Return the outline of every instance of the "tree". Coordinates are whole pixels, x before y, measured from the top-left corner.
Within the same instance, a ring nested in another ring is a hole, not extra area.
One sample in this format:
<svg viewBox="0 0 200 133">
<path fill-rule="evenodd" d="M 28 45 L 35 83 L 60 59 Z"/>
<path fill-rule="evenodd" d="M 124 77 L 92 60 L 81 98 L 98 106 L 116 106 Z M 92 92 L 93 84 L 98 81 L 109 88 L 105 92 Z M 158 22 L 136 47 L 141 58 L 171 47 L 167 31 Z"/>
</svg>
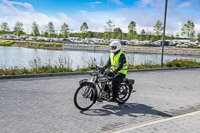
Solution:
<svg viewBox="0 0 200 133">
<path fill-rule="evenodd" d="M 175 38 L 173 34 L 173 32 L 170 36 L 170 40 L 173 40 Z"/>
<path fill-rule="evenodd" d="M 162 29 L 163 31 L 162 22 L 159 20 L 158 19 L 154 27 L 154 35 L 156 36 L 156 40 L 157 40 L 161 39 Z"/>
<path fill-rule="evenodd" d="M 146 35 L 146 40 L 151 40 L 152 34 L 151 32 L 147 32 Z"/>
<path fill-rule="evenodd" d="M 190 40 L 194 37 L 195 33 L 194 28 L 195 26 L 193 22 L 189 20 L 188 20 L 186 24 L 185 23 L 181 30 L 181 35 L 186 35 L 189 39 L 190 37 Z"/>
<path fill-rule="evenodd" d="M 55 36 L 55 31 L 54 26 L 52 22 L 49 22 L 47 26 L 46 32 L 47 32 L 50 38 L 54 36 Z"/>
<path fill-rule="evenodd" d="M 108 22 L 106 22 L 106 26 L 103 27 L 105 28 L 104 37 L 106 39 L 110 39 L 112 37 L 112 33 L 115 26 L 110 19 L 109 21 L 108 19 Z"/>
<path fill-rule="evenodd" d="M 83 22 L 83 23 L 80 28 L 80 30 L 81 32 L 86 33 L 88 29 L 88 26 L 86 22 Z"/>
<path fill-rule="evenodd" d="M 118 39 L 122 39 L 122 30 L 120 28 L 116 28 L 114 29 L 113 38 Z"/>
<path fill-rule="evenodd" d="M 93 36 L 92 32 L 90 31 L 89 30 L 86 34 L 87 39 L 88 38 L 92 38 Z"/>
<path fill-rule="evenodd" d="M 4 22 L 3 22 L 0 27 L 3 34 L 4 34 L 4 33 L 9 31 L 8 23 Z"/>
<path fill-rule="evenodd" d="M 150 39 L 152 43 L 153 42 L 157 40 L 156 39 L 154 35 L 150 37 L 152 38 Z"/>
<path fill-rule="evenodd" d="M 129 31 L 133 30 L 131 31 L 136 31 L 136 23 L 133 21 L 132 20 L 129 24 L 128 29 Z"/>
<path fill-rule="evenodd" d="M 61 28 L 60 32 L 63 38 L 67 38 L 68 37 L 69 29 L 68 25 L 65 23 L 61 26 Z"/>
<path fill-rule="evenodd" d="M 88 26 L 86 22 L 83 22 L 83 23 L 80 28 L 80 30 L 82 33 L 81 34 L 81 38 L 86 38 L 87 37 L 87 33 L 86 35 L 88 28 Z"/>
<path fill-rule="evenodd" d="M 177 32 L 175 39 L 179 39 L 179 33 Z"/>
<path fill-rule="evenodd" d="M 33 22 L 32 27 L 32 33 L 31 34 L 36 37 L 37 36 L 39 36 L 40 35 L 38 27 L 38 24 L 35 22 Z"/>
<path fill-rule="evenodd" d="M 127 33 L 122 33 L 122 38 L 123 40 L 127 40 Z"/>
<path fill-rule="evenodd" d="M 139 41 L 140 39 L 140 41 L 144 41 L 145 39 L 146 34 L 144 28 L 141 32 L 140 37 Z"/>
<path fill-rule="evenodd" d="M 200 44 L 200 33 L 198 33 L 197 38 L 197 39 Z"/>
<path fill-rule="evenodd" d="M 16 22 L 14 29 L 14 34 L 18 36 L 21 36 L 19 35 L 23 34 L 23 24 L 22 23 L 18 21 L 19 22 Z"/>
<path fill-rule="evenodd" d="M 136 39 L 137 37 L 136 27 L 136 23 L 133 21 L 132 20 L 129 24 L 128 28 L 129 32 L 128 30 L 128 35 L 127 36 L 128 40 Z"/>
<path fill-rule="evenodd" d="M 48 32 L 45 31 L 43 35 L 45 37 L 49 37 L 49 36 Z"/>
<path fill-rule="evenodd" d="M 135 31 L 129 31 L 127 35 L 127 39 L 130 40 L 139 38 L 138 37 L 137 32 Z"/>
<path fill-rule="evenodd" d="M 103 38 L 103 34 L 105 33 L 99 32 L 95 32 L 94 37 L 97 38 L 101 38 L 102 39 Z"/>
</svg>

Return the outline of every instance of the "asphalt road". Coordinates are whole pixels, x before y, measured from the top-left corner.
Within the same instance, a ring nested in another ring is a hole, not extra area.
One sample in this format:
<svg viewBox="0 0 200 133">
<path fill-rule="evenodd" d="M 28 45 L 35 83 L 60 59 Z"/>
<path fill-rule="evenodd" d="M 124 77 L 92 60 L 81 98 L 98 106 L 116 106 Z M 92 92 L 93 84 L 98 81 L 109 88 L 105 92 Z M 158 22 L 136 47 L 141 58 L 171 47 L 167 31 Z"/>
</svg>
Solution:
<svg viewBox="0 0 200 133">
<path fill-rule="evenodd" d="M 96 103 L 89 111 L 80 111 L 74 106 L 73 99 L 74 92 L 77 89 L 79 80 L 90 77 L 88 75 L 61 76 L 59 77 L 31 78 L 0 80 L 0 133 L 96 133 L 101 132 L 105 133 L 116 132 L 142 132 L 177 132 L 183 133 L 186 132 L 193 132 L 195 133 L 200 130 L 198 124 L 200 121 L 200 114 L 196 113 L 189 115 L 185 115 L 200 110 L 200 69 L 187 69 L 183 70 L 152 71 L 146 72 L 134 72 L 128 73 L 127 77 L 136 80 L 134 87 L 137 91 L 136 93 L 132 93 L 131 97 L 123 106 L 116 103 L 105 102 L 101 103 Z"/>
</svg>

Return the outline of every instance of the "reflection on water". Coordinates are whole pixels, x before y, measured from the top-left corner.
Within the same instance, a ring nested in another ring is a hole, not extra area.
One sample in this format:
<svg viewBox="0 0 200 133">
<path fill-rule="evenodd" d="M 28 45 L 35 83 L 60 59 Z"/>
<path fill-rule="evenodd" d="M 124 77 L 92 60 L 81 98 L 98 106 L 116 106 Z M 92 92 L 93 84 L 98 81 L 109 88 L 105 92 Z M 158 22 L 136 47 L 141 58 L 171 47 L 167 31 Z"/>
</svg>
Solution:
<svg viewBox="0 0 200 133">
<path fill-rule="evenodd" d="M 13 66 L 25 67 L 30 68 L 29 62 L 35 58 L 38 57 L 42 60 L 43 64 L 45 64 L 49 62 L 49 58 L 51 60 L 51 64 L 56 64 L 56 62 L 60 56 L 69 57 L 72 61 L 72 69 L 76 69 L 78 65 L 80 67 L 87 66 L 88 62 L 90 62 L 92 58 L 96 58 L 96 59 L 99 64 L 101 59 L 105 64 L 109 57 L 109 51 L 107 52 L 102 52 L 82 51 L 63 51 L 51 50 L 33 49 L 18 47 L 0 47 L 0 68 L 7 68 Z M 161 55 L 155 54 L 150 54 L 128 53 L 126 55 L 129 63 L 134 65 L 138 65 L 143 63 L 146 61 L 152 61 L 160 65 Z M 164 57 L 164 61 L 168 60 L 179 59 L 192 59 L 197 61 L 200 62 L 200 56 L 190 56 L 170 55 L 165 55 Z"/>
</svg>

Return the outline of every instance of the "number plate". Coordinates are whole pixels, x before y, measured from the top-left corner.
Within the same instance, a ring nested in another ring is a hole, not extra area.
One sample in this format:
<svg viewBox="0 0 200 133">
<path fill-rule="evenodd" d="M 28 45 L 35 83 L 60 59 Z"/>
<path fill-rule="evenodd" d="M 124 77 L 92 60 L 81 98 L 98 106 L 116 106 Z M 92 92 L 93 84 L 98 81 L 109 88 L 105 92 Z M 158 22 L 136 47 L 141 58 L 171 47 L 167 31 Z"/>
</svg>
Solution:
<svg viewBox="0 0 200 133">
<path fill-rule="evenodd" d="M 91 78 L 90 82 L 95 83 L 95 82 L 97 78 L 96 76 L 95 76 Z"/>
</svg>

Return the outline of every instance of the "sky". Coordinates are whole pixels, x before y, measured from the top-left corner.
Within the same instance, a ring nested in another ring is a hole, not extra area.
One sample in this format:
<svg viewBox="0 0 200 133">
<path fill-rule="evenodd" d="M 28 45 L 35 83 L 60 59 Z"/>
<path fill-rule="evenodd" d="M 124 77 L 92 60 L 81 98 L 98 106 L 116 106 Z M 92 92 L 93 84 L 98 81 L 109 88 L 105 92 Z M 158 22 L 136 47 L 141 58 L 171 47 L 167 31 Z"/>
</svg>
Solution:
<svg viewBox="0 0 200 133">
<path fill-rule="evenodd" d="M 139 34 L 143 28 L 146 32 L 152 32 L 155 24 L 158 19 L 163 23 L 164 18 L 165 0 L 0 0 L 0 23 L 4 22 L 8 23 L 10 29 L 12 30 L 16 22 L 19 21 L 23 23 L 24 32 L 31 33 L 32 28 L 32 24 L 35 20 L 39 26 L 40 31 L 44 31 L 46 26 L 50 21 L 53 22 L 56 32 L 59 32 L 61 26 L 65 21 L 69 26 L 70 32 L 78 32 L 83 22 L 86 22 L 88 26 L 90 31 L 104 32 L 104 27 L 109 20 L 111 20 L 115 26 L 115 28 L 121 28 L 123 32 L 128 32 L 128 26 L 131 21 L 136 21 L 136 29 Z M 196 33 L 200 33 L 200 0 L 168 0 L 167 17 L 166 33 L 176 35 L 178 31 L 179 35 L 181 30 L 181 29 L 186 22 L 190 19 L 195 25 L 195 29 Z"/>
</svg>

